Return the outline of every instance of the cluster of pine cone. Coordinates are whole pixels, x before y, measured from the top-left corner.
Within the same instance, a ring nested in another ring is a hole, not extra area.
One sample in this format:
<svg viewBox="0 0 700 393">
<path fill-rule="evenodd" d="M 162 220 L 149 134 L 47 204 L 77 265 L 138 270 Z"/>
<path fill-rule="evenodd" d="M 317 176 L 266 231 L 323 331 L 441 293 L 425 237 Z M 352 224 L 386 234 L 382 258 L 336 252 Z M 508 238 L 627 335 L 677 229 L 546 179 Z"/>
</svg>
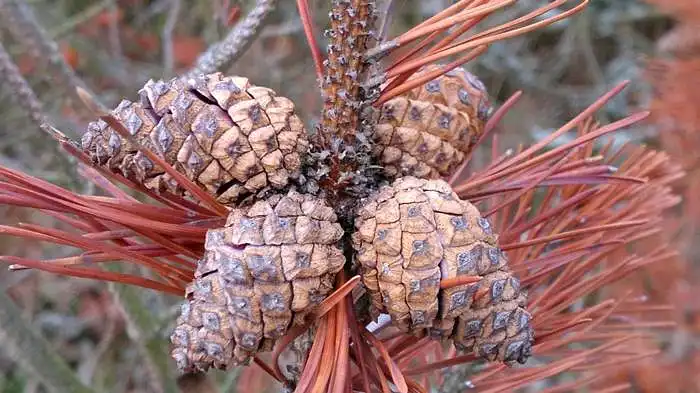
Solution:
<svg viewBox="0 0 700 393">
<path fill-rule="evenodd" d="M 206 370 L 248 363 L 257 351 L 270 350 L 292 325 L 306 323 L 304 317 L 333 291 L 336 274 L 343 268 L 358 268 L 371 305 L 367 311 L 372 317 L 388 313 L 394 326 L 403 331 L 452 340 L 457 347 L 489 360 L 525 362 L 530 353 L 533 337 L 529 314 L 524 309 L 526 297 L 510 270 L 490 224 L 470 202 L 461 200 L 440 177 L 451 175 L 481 138 L 490 109 L 485 87 L 471 74 L 459 68 L 383 104 L 373 128 L 373 155 L 388 181 L 358 205 L 350 237 L 356 264 L 347 263 L 341 240 L 346 234 L 332 206 L 320 195 L 300 194 L 298 187 L 310 143 L 303 123 L 295 113 L 293 103 L 269 89 L 251 85 L 247 79 L 213 74 L 183 84 L 180 80 L 148 82 L 141 91 L 138 102 L 124 101 L 112 112 L 134 137 L 127 141 L 102 121 L 91 123 L 82 140 L 82 148 L 94 161 L 157 193 L 168 192 L 187 197 L 187 192 L 134 145 L 134 141 L 160 155 L 166 162 L 231 209 L 225 227 L 209 230 L 201 258 L 171 339 L 174 347 L 172 353 L 182 371 Z M 480 282 L 441 288 L 441 281 L 462 275 L 481 276 Z"/>
</svg>

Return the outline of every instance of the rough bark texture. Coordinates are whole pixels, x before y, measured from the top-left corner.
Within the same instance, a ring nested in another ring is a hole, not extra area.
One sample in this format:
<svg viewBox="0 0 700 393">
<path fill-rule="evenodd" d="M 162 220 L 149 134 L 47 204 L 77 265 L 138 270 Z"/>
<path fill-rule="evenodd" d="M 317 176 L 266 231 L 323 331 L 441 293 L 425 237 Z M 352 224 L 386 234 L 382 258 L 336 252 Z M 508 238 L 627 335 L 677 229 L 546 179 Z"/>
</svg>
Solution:
<svg viewBox="0 0 700 393">
<path fill-rule="evenodd" d="M 327 31 L 330 41 L 328 48 L 328 58 L 325 62 L 325 73 L 322 87 L 324 98 L 324 109 L 322 115 L 322 131 L 324 138 L 339 137 L 352 144 L 353 136 L 359 128 L 359 110 L 363 102 L 362 84 L 367 65 L 363 57 L 371 37 L 374 20 L 374 1 L 360 0 L 336 0 L 330 14 L 331 28 Z"/>
<path fill-rule="evenodd" d="M 381 189 L 367 201 L 359 212 L 353 241 L 361 267 L 363 281 L 371 299 L 370 313 L 376 318 L 380 313 L 389 313 L 393 325 L 404 331 L 422 334 L 426 332 L 435 338 L 452 339 L 457 348 L 473 352 L 487 360 L 516 361 L 523 363 L 529 355 L 533 338 L 529 312 L 525 311 L 526 294 L 521 291 L 518 279 L 509 272 L 505 254 L 497 247 L 497 236 L 493 232 L 490 224 L 471 203 L 459 199 L 446 182 L 439 180 L 430 181 L 411 177 L 404 177 Z M 441 281 L 463 275 L 482 276 L 481 282 L 440 289 Z"/>
<path fill-rule="evenodd" d="M 208 50 L 199 56 L 194 67 L 185 75 L 185 78 L 191 78 L 215 72 L 233 63 L 242 56 L 262 30 L 268 17 L 272 14 L 276 7 L 279 0 L 257 0 L 255 5 L 250 11 L 247 16 L 234 27 L 223 40 L 210 46 Z"/>
<path fill-rule="evenodd" d="M 373 89 L 366 87 L 369 65 L 365 56 L 366 50 L 375 43 L 373 26 L 376 19 L 374 1 L 362 0 L 333 0 L 330 15 L 330 27 L 325 34 L 329 37 L 328 56 L 324 63 L 324 72 L 321 87 L 324 103 L 321 122 L 315 135 L 311 157 L 306 173 L 309 180 L 309 190 L 322 189 L 326 196 L 333 205 L 344 223 L 350 222 L 355 210 L 353 199 L 365 196 L 374 188 L 376 168 L 372 168 L 371 145 L 364 129 L 364 112 L 371 109 Z"/>
</svg>

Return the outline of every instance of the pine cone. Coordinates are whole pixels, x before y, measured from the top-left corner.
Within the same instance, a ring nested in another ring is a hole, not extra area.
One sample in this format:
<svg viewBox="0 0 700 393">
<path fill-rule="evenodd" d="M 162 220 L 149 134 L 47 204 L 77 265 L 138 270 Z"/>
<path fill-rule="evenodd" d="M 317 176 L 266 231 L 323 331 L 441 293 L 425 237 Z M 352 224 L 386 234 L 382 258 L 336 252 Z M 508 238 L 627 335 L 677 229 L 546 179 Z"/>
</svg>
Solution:
<svg viewBox="0 0 700 393">
<path fill-rule="evenodd" d="M 292 191 L 283 196 L 277 195 L 259 201 L 248 207 L 231 210 L 225 228 L 208 231 L 205 246 L 205 255 L 199 262 L 194 281 L 187 290 L 187 300 L 171 337 L 174 347 L 172 354 L 183 371 L 206 370 L 210 367 L 224 369 L 233 365 L 246 364 L 257 351 L 271 349 L 275 341 L 284 334 L 292 323 L 302 324 L 305 316 L 333 290 L 334 277 L 344 264 L 344 256 L 336 244 L 342 236 L 343 231 L 332 209 L 324 201 Z"/>
<path fill-rule="evenodd" d="M 136 103 L 125 100 L 112 112 L 140 144 L 152 150 L 189 179 L 215 196 L 223 203 L 235 201 L 242 195 L 258 191 L 268 186 L 279 189 L 287 185 L 290 179 L 299 176 L 302 156 L 308 149 L 307 133 L 302 122 L 294 111 L 294 105 L 289 99 L 276 96 L 275 92 L 267 88 L 251 85 L 245 77 L 224 77 L 220 72 L 190 81 L 189 86 L 176 78 L 168 82 L 149 80 L 140 92 L 140 102 Z M 166 190 L 183 196 L 184 191 L 173 179 L 128 141 L 110 128 L 102 120 L 90 123 L 82 139 L 82 147 L 94 163 L 122 173 L 125 177 L 157 192 Z"/>
<path fill-rule="evenodd" d="M 424 178 L 437 178 L 451 174 L 471 151 L 481 136 L 491 108 L 484 85 L 475 76 L 461 68 L 457 68 L 403 95 L 387 101 L 383 106 L 373 136 L 376 144 L 374 153 L 390 177 L 413 176 Z M 434 70 L 439 66 L 430 66 L 419 71 L 415 77 Z"/>
<path fill-rule="evenodd" d="M 529 355 L 533 337 L 529 313 L 525 310 L 526 294 L 520 291 L 519 281 L 508 270 L 506 257 L 497 246 L 497 238 L 488 222 L 470 202 L 460 200 L 447 183 L 441 180 L 424 180 L 405 176 L 379 191 L 359 210 L 353 242 L 361 267 L 363 280 L 371 299 L 370 313 L 376 318 L 379 313 L 389 313 L 393 325 L 406 332 L 422 333 L 426 331 L 435 338 L 452 339 L 457 348 L 471 351 L 488 360 L 514 361 L 525 362 Z M 481 282 L 440 289 L 440 282 L 460 275 L 481 276 Z"/>
</svg>

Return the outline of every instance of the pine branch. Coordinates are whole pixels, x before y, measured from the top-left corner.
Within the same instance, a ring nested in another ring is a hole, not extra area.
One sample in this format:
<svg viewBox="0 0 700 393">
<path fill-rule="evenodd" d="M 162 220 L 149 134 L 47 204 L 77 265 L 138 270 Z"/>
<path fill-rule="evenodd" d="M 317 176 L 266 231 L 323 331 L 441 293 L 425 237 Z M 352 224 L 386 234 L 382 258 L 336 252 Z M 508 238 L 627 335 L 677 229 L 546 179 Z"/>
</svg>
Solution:
<svg viewBox="0 0 700 393">
<path fill-rule="evenodd" d="M 46 118 L 43 113 L 43 106 L 34 92 L 22 75 L 3 45 L 0 42 L 0 79 L 7 88 L 13 92 L 12 97 L 18 105 L 30 118 L 38 126 L 46 122 Z"/>
<path fill-rule="evenodd" d="M 316 151 L 312 152 L 317 160 L 316 167 L 322 169 L 316 173 L 309 173 L 324 188 L 333 192 L 329 197 L 336 206 L 342 217 L 350 217 L 357 196 L 365 196 L 370 188 L 366 185 L 371 182 L 370 169 L 372 164 L 370 156 L 371 146 L 363 125 L 370 124 L 371 112 L 367 112 L 373 99 L 369 97 L 365 85 L 367 72 L 369 65 L 363 55 L 374 43 L 376 15 L 375 2 L 364 0 L 333 0 L 330 15 L 330 28 L 324 33 L 329 39 L 327 59 L 324 60 L 321 88 L 324 102 L 318 132 L 314 137 Z"/>
<path fill-rule="evenodd" d="M 18 68 L 2 44 L 0 42 L 0 82 L 12 92 L 10 96 L 15 102 L 17 107 L 26 114 L 38 129 L 44 130 L 42 125 L 48 123 L 48 119 L 44 112 L 44 108 L 42 103 L 32 88 L 22 75 Z M 55 161 L 60 172 L 67 173 L 72 173 L 75 163 L 75 158 L 67 154 L 53 143 L 49 143 L 47 148 L 58 162 Z"/>
<path fill-rule="evenodd" d="M 164 73 L 166 76 L 171 77 L 174 67 L 173 34 L 179 17 L 181 6 L 181 0 L 170 0 L 170 9 L 167 15 L 167 18 L 162 31 L 162 42 Z"/>
<path fill-rule="evenodd" d="M 331 37 L 328 49 L 328 56 L 323 76 L 322 87 L 324 98 L 324 106 L 322 114 L 322 125 L 321 129 L 326 147 L 329 148 L 335 138 L 342 139 L 350 145 L 354 145 L 354 137 L 360 125 L 360 110 L 365 100 L 362 84 L 367 66 L 365 60 L 361 55 L 368 47 L 376 18 L 373 1 L 335 1 L 330 14 L 331 20 L 331 26 L 326 34 Z"/>
<path fill-rule="evenodd" d="M 199 56 L 194 67 L 182 77 L 185 79 L 195 77 L 199 75 L 211 73 L 221 69 L 234 62 L 247 50 L 257 36 L 261 32 L 267 18 L 276 7 L 278 0 L 258 0 L 255 6 L 244 19 L 236 25 L 223 40 L 210 46 L 208 50 Z"/>
<path fill-rule="evenodd" d="M 37 21 L 30 6 L 24 0 L 0 0 L 0 24 L 20 43 L 31 53 L 34 58 L 43 60 L 55 73 L 58 77 L 56 80 L 75 103 L 81 102 L 75 91 L 79 87 L 88 90 L 84 82 L 77 76 L 72 68 L 67 64 L 56 43 Z"/>
</svg>

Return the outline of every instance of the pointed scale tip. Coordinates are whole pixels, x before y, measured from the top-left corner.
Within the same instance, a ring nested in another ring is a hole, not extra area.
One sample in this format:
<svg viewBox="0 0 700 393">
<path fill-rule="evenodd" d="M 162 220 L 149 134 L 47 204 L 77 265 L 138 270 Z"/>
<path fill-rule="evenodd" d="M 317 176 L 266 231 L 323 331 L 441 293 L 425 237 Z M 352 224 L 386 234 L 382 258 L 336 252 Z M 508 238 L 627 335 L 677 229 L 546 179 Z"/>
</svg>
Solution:
<svg viewBox="0 0 700 393">
<path fill-rule="evenodd" d="M 99 116 L 105 122 L 122 137 L 128 141 L 153 162 L 158 165 L 180 185 L 194 196 L 213 213 L 225 218 L 229 212 L 228 208 L 219 202 L 211 195 L 177 170 L 162 157 L 135 139 L 133 135 L 128 131 L 122 122 L 110 113 L 107 112 Z"/>
</svg>

